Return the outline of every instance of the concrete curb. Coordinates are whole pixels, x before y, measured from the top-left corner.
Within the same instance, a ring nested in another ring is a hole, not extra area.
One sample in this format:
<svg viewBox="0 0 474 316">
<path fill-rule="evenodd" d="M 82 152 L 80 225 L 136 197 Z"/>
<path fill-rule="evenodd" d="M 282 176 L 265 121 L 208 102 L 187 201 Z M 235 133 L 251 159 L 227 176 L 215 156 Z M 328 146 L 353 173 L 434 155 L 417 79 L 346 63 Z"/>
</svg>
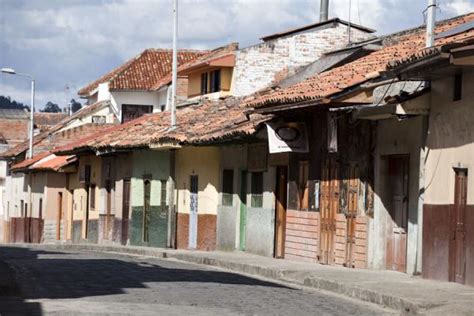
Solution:
<svg viewBox="0 0 474 316">
<path fill-rule="evenodd" d="M 87 244 L 9 244 L 3 246 L 19 247 L 34 247 L 49 248 L 57 250 L 74 251 L 92 251 L 139 255 L 167 259 L 171 258 L 177 260 L 197 264 L 217 267 L 238 273 L 243 273 L 287 283 L 331 292 L 362 301 L 372 303 L 394 310 L 398 311 L 406 315 L 424 314 L 429 308 L 439 307 L 439 305 L 431 304 L 427 302 L 421 302 L 411 301 L 404 298 L 368 289 L 345 284 L 341 282 L 316 277 L 292 278 L 289 271 L 272 267 L 268 268 L 253 264 L 224 259 L 213 258 L 202 253 L 194 254 L 192 252 L 186 253 L 179 251 L 167 249 L 142 247 L 128 247 Z"/>
</svg>

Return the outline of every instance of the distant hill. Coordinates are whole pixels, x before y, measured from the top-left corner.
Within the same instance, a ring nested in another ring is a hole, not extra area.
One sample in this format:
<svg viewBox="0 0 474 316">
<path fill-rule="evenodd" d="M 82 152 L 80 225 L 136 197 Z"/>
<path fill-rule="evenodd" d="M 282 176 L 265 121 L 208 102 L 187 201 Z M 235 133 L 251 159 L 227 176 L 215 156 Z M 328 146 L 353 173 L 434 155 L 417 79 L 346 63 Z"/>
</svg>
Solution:
<svg viewBox="0 0 474 316">
<path fill-rule="evenodd" d="M 10 96 L 0 96 L 0 109 L 29 109 L 29 106 L 25 105 L 22 103 L 11 99 Z"/>
</svg>

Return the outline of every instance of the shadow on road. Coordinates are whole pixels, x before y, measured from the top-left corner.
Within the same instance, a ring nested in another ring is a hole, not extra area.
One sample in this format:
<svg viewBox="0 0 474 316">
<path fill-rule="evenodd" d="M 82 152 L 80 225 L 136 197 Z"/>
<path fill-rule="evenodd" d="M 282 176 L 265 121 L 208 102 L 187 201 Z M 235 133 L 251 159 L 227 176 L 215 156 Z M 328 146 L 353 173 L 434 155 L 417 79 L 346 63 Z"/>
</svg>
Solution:
<svg viewBox="0 0 474 316">
<path fill-rule="evenodd" d="M 169 268 L 150 262 L 129 261 L 96 257 L 92 259 L 82 258 L 83 254 L 75 254 L 31 249 L 19 247 L 0 247 L 0 261 L 4 261 L 14 268 L 21 293 L 21 300 L 15 303 L 20 304 L 25 299 L 60 299 L 119 294 L 125 293 L 123 289 L 138 288 L 147 288 L 146 282 L 187 282 L 232 284 L 269 287 L 288 288 L 281 285 L 252 278 L 232 273 L 208 270 L 198 270 L 182 268 Z M 0 314 L 3 315 L 2 306 L 0 306 Z M 35 313 L 41 313 L 40 309 Z"/>
</svg>

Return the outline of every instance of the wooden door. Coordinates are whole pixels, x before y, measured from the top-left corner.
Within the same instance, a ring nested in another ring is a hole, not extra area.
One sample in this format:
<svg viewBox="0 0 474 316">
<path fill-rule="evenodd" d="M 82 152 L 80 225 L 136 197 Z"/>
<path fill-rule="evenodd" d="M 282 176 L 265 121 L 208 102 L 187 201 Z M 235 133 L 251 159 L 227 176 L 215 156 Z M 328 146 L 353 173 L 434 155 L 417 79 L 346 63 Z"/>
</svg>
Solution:
<svg viewBox="0 0 474 316">
<path fill-rule="evenodd" d="M 61 226 L 63 207 L 63 193 L 61 192 L 58 193 L 57 204 L 57 216 L 56 235 L 56 240 L 61 240 Z"/>
<path fill-rule="evenodd" d="M 246 221 L 247 215 L 247 171 L 243 170 L 245 171 L 241 171 L 240 184 L 240 190 L 239 194 L 240 202 L 240 222 L 239 247 L 243 252 L 246 248 L 246 225 L 247 219 Z"/>
<path fill-rule="evenodd" d="M 388 170 L 387 185 L 388 209 L 389 213 L 386 250 L 387 248 L 386 259 L 386 263 L 387 269 L 393 270 L 401 272 L 406 272 L 407 242 L 408 208 L 408 190 L 409 168 L 409 156 L 405 155 L 393 156 L 387 158 Z"/>
<path fill-rule="evenodd" d="M 109 236 L 109 232 L 111 229 L 111 224 L 112 226 L 111 219 L 111 208 L 112 200 L 111 187 L 111 183 L 108 179 L 106 182 L 106 209 L 105 226 L 103 234 L 103 238 L 108 240 Z"/>
<path fill-rule="evenodd" d="M 198 175 L 190 175 L 190 204 L 189 227 L 189 236 L 188 245 L 189 249 L 197 249 L 198 220 Z"/>
<path fill-rule="evenodd" d="M 347 198 L 347 211 L 346 216 L 347 226 L 346 249 L 345 267 L 355 268 L 355 255 L 356 233 L 356 224 L 358 212 L 359 183 L 359 175 L 357 166 L 351 165 L 349 168 L 349 172 Z"/>
<path fill-rule="evenodd" d="M 275 243 L 274 256 L 277 258 L 284 258 L 285 253 L 286 217 L 287 195 L 287 167 L 279 166 L 277 169 L 276 201 L 276 205 L 275 210 L 276 210 L 275 219 Z"/>
<path fill-rule="evenodd" d="M 466 245 L 465 238 L 466 234 L 465 215 L 467 199 L 467 169 L 456 169 L 455 182 L 454 214 L 454 234 L 453 251 L 451 251 L 450 266 L 450 280 L 464 285 L 466 276 L 465 274 L 466 270 Z"/>
<path fill-rule="evenodd" d="M 320 199 L 320 252 L 319 259 L 322 264 L 334 264 L 334 242 L 336 230 L 336 215 L 339 209 L 340 182 L 339 177 L 339 163 L 334 159 L 325 159 L 323 164 Z"/>
<path fill-rule="evenodd" d="M 122 207 L 122 222 L 121 241 L 123 245 L 127 245 L 129 226 L 130 202 L 130 195 L 131 183 L 129 179 L 125 179 L 123 182 L 123 186 Z"/>
</svg>

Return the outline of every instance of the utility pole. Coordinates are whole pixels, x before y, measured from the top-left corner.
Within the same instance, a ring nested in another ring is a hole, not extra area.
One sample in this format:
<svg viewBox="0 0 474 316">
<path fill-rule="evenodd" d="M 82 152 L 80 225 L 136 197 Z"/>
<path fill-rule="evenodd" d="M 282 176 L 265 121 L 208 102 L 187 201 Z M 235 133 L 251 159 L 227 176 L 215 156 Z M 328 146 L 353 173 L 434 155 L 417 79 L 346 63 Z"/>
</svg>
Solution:
<svg viewBox="0 0 474 316">
<path fill-rule="evenodd" d="M 177 43 L 178 21 L 178 0 L 173 0 L 173 34 L 172 67 L 172 86 L 171 109 L 171 128 L 176 128 L 176 112 L 177 98 L 176 94 L 177 90 Z"/>
<path fill-rule="evenodd" d="M 432 47 L 434 44 L 434 33 L 436 18 L 436 9 L 437 5 L 436 0 L 428 0 L 428 6 L 426 10 L 427 11 L 426 26 L 426 47 Z"/>
</svg>

